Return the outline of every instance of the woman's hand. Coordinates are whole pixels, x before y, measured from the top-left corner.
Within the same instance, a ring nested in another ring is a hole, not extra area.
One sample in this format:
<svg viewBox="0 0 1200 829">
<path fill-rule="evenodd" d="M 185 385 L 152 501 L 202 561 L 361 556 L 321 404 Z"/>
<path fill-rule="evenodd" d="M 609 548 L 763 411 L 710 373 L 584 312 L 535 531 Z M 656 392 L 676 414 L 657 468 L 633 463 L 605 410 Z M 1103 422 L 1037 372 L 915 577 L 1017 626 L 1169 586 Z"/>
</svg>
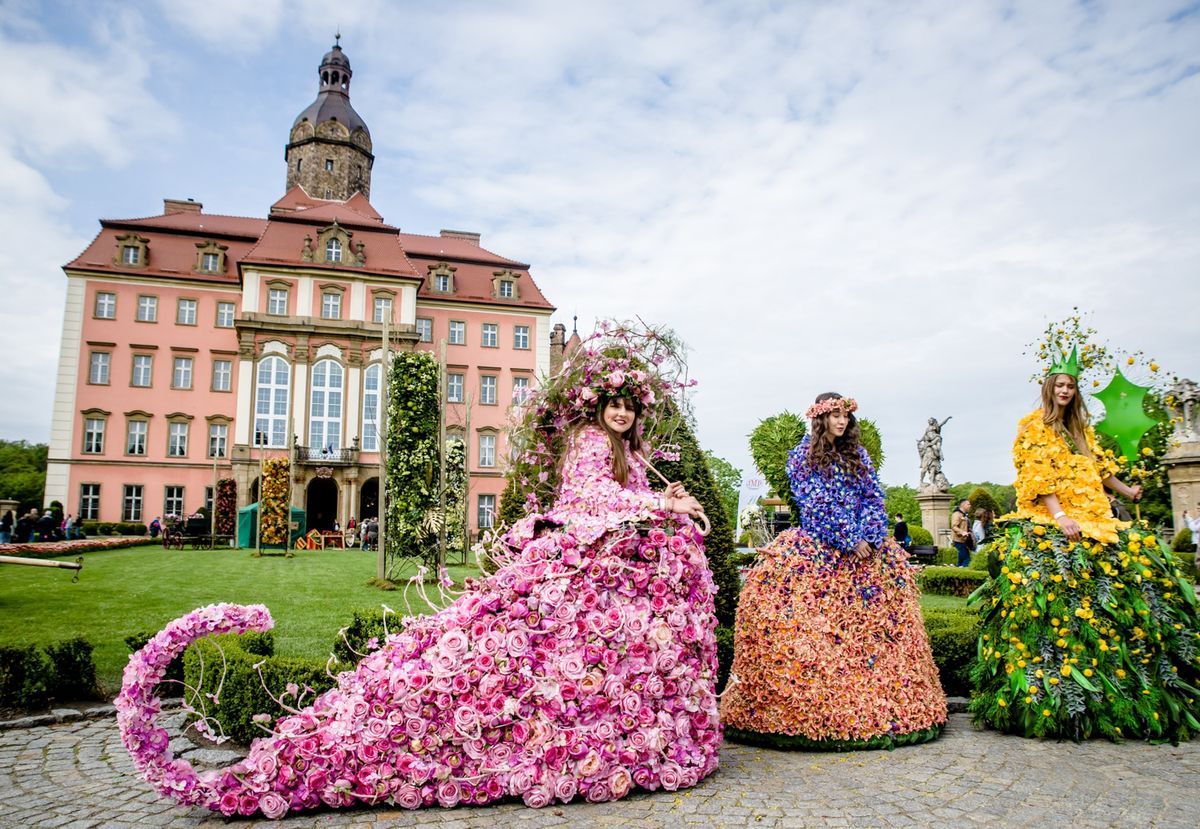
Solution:
<svg viewBox="0 0 1200 829">
<path fill-rule="evenodd" d="M 1127 486 L 1128 497 L 1135 502 L 1140 500 L 1143 494 L 1143 488 L 1139 483 L 1131 486 Z"/>
<path fill-rule="evenodd" d="M 689 496 L 684 486 L 681 482 L 673 482 L 668 484 L 668 485 L 664 491 L 664 496 L 667 498 L 685 498 Z"/>
<path fill-rule="evenodd" d="M 686 496 L 668 499 L 667 504 L 667 509 L 672 512 L 679 514 L 686 514 L 693 518 L 698 518 L 703 512 L 703 508 L 699 501 L 691 496 Z"/>
<path fill-rule="evenodd" d="M 864 558 L 870 555 L 873 551 L 873 549 L 869 542 L 864 539 L 859 542 L 854 549 L 855 553 Z"/>
<path fill-rule="evenodd" d="M 1059 527 L 1067 538 L 1072 541 L 1077 541 L 1081 536 L 1081 532 L 1080 525 L 1068 516 L 1064 514 L 1056 519 Z"/>
</svg>

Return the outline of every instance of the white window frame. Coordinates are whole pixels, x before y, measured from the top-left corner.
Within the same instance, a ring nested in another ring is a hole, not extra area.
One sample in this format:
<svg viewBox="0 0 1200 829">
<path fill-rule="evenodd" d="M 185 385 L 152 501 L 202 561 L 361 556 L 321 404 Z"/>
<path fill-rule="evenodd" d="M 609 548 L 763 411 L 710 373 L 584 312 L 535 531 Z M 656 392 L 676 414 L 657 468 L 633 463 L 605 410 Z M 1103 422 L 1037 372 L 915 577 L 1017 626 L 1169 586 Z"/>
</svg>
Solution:
<svg viewBox="0 0 1200 829">
<path fill-rule="evenodd" d="M 480 380 L 480 396 L 479 401 L 481 405 L 496 405 L 498 397 L 498 377 L 495 375 L 481 375 Z"/>
<path fill-rule="evenodd" d="M 140 246 L 127 244 L 122 246 L 122 263 L 125 265 L 139 265 L 141 258 L 141 250 Z"/>
<path fill-rule="evenodd" d="M 432 342 L 433 319 L 429 318 L 416 317 L 416 329 L 421 342 Z"/>
<path fill-rule="evenodd" d="M 177 309 L 176 324 L 183 325 L 197 325 L 198 300 L 193 299 L 181 298 L 177 302 Z"/>
<path fill-rule="evenodd" d="M 466 322 L 459 320 L 449 320 L 448 336 L 447 340 L 449 344 L 466 345 Z"/>
<path fill-rule="evenodd" d="M 225 423 L 210 423 L 208 431 L 208 444 L 207 449 L 208 451 L 207 458 L 224 458 L 228 456 L 228 434 L 229 426 Z"/>
<path fill-rule="evenodd" d="M 480 433 L 478 443 L 478 466 L 481 468 L 494 468 L 496 464 L 497 435 L 492 433 Z"/>
<path fill-rule="evenodd" d="M 125 484 L 123 488 L 122 509 L 122 521 L 130 522 L 142 520 L 144 493 L 144 485 L 136 484 Z"/>
<path fill-rule="evenodd" d="M 101 484 L 97 483 L 81 483 L 79 489 L 79 519 L 85 521 L 99 520 Z"/>
<path fill-rule="evenodd" d="M 251 445 L 261 445 L 271 448 L 286 448 L 288 429 L 287 416 L 288 398 L 290 391 L 290 365 L 281 357 L 273 355 L 260 361 L 255 378 L 256 392 L 255 427 Z M 265 443 L 259 444 L 257 438 L 261 434 L 265 434 Z M 265 372 L 268 382 L 261 381 Z"/>
<path fill-rule="evenodd" d="M 341 364 L 334 360 L 326 358 L 313 364 L 311 372 L 309 431 L 309 450 L 319 450 L 327 448 L 335 450 L 341 448 L 345 372 Z"/>
<path fill-rule="evenodd" d="M 106 425 L 106 418 L 100 417 L 85 417 L 84 421 L 83 442 L 83 454 L 104 454 L 104 448 Z"/>
<path fill-rule="evenodd" d="M 168 443 L 167 456 L 171 458 L 188 458 L 189 423 L 185 421 L 173 421 L 168 423 Z"/>
<path fill-rule="evenodd" d="M 322 319 L 341 319 L 341 303 L 342 297 L 339 292 L 322 292 L 321 313 Z"/>
<path fill-rule="evenodd" d="M 477 507 L 478 529 L 489 529 L 494 527 L 496 515 L 496 495 L 487 493 L 477 495 Z"/>
<path fill-rule="evenodd" d="M 378 323 L 382 323 L 386 317 L 390 323 L 394 318 L 393 311 L 393 301 L 391 297 L 375 296 L 373 303 L 373 322 Z"/>
<path fill-rule="evenodd" d="M 343 246 L 340 240 L 336 238 L 331 238 L 326 241 L 325 253 L 326 261 L 333 262 L 341 262 L 343 258 Z"/>
<path fill-rule="evenodd" d="M 89 378 L 88 383 L 96 385 L 109 385 L 111 373 L 111 352 L 94 351 L 90 353 L 89 364 Z"/>
<path fill-rule="evenodd" d="M 146 456 L 148 449 L 148 430 L 149 422 L 141 419 L 132 419 L 127 421 L 126 440 L 126 455 L 133 456 Z"/>
<path fill-rule="evenodd" d="M 454 372 L 449 372 L 447 375 L 447 384 L 446 401 L 449 403 L 463 403 L 465 396 L 465 374 Z"/>
<path fill-rule="evenodd" d="M 498 295 L 501 298 L 513 298 L 515 295 L 513 280 L 499 280 Z"/>
<path fill-rule="evenodd" d="M 216 319 L 215 326 L 219 328 L 230 328 L 234 327 L 236 315 L 236 304 L 232 302 L 219 301 L 216 307 Z"/>
<path fill-rule="evenodd" d="M 374 362 L 363 371 L 363 397 L 361 450 L 371 452 L 378 451 L 378 427 L 382 364 Z"/>
<path fill-rule="evenodd" d="M 172 388 L 177 389 L 190 390 L 193 386 L 193 377 L 194 361 L 192 357 L 182 356 L 177 356 L 173 358 L 172 380 Z"/>
<path fill-rule="evenodd" d="M 527 400 L 530 393 L 530 386 L 529 377 L 525 376 L 513 376 L 512 402 L 518 406 Z"/>
<path fill-rule="evenodd" d="M 272 287 L 268 289 L 268 296 L 267 313 L 271 315 L 280 316 L 286 316 L 288 312 L 289 292 L 288 288 L 282 288 Z"/>
<path fill-rule="evenodd" d="M 214 359 L 212 365 L 212 391 L 228 392 L 232 390 L 232 360 L 220 359 Z"/>
<path fill-rule="evenodd" d="M 107 291 L 98 291 L 95 296 L 94 311 L 94 317 L 101 319 L 116 319 L 116 293 Z"/>
<path fill-rule="evenodd" d="M 138 298 L 135 320 L 141 322 L 147 322 L 152 323 L 157 321 L 157 307 L 158 297 L 151 295 L 139 295 Z"/>
<path fill-rule="evenodd" d="M 211 252 L 205 252 L 201 254 L 201 265 L 200 270 L 209 273 L 217 273 L 220 267 L 220 254 Z"/>
<path fill-rule="evenodd" d="M 434 290 L 443 293 L 449 293 L 451 289 L 451 276 L 448 274 L 435 274 L 434 285 Z"/>
<path fill-rule="evenodd" d="M 181 517 L 185 515 L 185 487 L 180 485 L 164 485 L 163 510 L 163 515 L 176 515 Z"/>
<path fill-rule="evenodd" d="M 481 347 L 497 348 L 499 339 L 499 323 L 488 323 L 486 322 L 481 324 Z"/>
<path fill-rule="evenodd" d="M 523 350 L 528 350 L 530 347 L 530 326 L 526 325 L 514 325 L 513 344 L 514 349 Z"/>
<path fill-rule="evenodd" d="M 132 360 L 131 386 L 142 388 L 148 388 L 152 387 L 153 375 L 153 355 L 143 354 L 134 354 Z M 144 382 L 139 381 L 144 375 Z"/>
</svg>

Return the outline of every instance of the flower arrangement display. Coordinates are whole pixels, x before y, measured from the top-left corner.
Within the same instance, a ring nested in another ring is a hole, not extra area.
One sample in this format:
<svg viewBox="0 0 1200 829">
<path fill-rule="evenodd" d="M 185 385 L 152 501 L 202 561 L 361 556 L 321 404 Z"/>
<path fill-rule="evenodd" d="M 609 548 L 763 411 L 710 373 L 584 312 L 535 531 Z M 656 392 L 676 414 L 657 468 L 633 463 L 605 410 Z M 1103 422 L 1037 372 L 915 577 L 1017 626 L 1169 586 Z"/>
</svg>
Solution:
<svg viewBox="0 0 1200 829">
<path fill-rule="evenodd" d="M 288 546 L 289 537 L 290 486 L 289 477 L 290 464 L 287 457 L 274 457 L 266 459 L 263 463 L 262 495 L 260 504 L 261 540 L 263 544 Z"/>
<path fill-rule="evenodd" d="M 270 629 L 271 618 L 263 606 L 212 605 L 172 622 L 131 659 L 116 706 L 123 741 L 146 780 L 160 793 L 186 805 L 198 805 L 228 815 L 262 815 L 269 818 L 319 806 L 388 803 L 408 808 L 481 804 L 514 796 L 535 807 L 582 798 L 593 802 L 622 798 L 634 788 L 672 790 L 692 785 L 716 768 L 720 733 L 713 682 L 716 665 L 712 582 L 695 529 L 685 524 L 672 534 L 660 528 L 607 533 L 602 544 L 567 546 L 571 536 L 544 535 L 527 544 L 519 558 L 478 583 L 437 616 L 405 619 L 402 634 L 393 634 L 312 704 L 276 721 L 270 737 L 255 740 L 246 759 L 226 768 L 197 774 L 186 761 L 172 757 L 168 734 L 157 722 L 159 703 L 152 692 L 171 660 L 197 638 L 211 634 Z"/>
<path fill-rule="evenodd" d="M 721 705 L 727 736 L 745 742 L 792 749 L 843 750 L 890 747 L 928 740 L 938 734 L 946 721 L 946 703 L 916 597 L 915 571 L 907 565 L 907 556 L 890 538 L 871 556 L 848 555 L 816 541 L 801 529 L 791 528 L 759 551 L 759 561 L 747 574 L 739 604 L 733 675 Z"/>
<path fill-rule="evenodd" d="M 237 490 L 236 481 L 231 478 L 221 478 L 217 485 L 215 526 L 217 535 L 233 535 L 235 532 L 237 512 Z"/>
<path fill-rule="evenodd" d="M 389 560 L 417 557 L 434 564 L 436 532 L 431 532 L 427 517 L 438 505 L 438 439 L 441 410 L 438 368 L 434 356 L 425 352 L 397 352 L 392 354 L 392 364 L 388 379 L 388 399 L 386 485 L 386 552 Z"/>
</svg>

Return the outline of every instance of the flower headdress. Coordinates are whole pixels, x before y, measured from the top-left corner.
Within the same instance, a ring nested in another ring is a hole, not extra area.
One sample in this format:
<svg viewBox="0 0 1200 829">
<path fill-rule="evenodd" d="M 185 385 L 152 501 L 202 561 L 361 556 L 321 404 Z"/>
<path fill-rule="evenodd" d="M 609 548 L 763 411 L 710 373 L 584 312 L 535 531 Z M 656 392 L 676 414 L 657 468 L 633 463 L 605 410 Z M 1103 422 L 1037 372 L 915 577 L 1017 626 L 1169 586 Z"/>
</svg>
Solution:
<svg viewBox="0 0 1200 829">
<path fill-rule="evenodd" d="M 805 414 L 807 418 L 811 420 L 839 409 L 849 413 L 856 411 L 858 407 L 857 402 L 852 398 L 830 398 L 814 404 L 808 408 Z"/>
<path fill-rule="evenodd" d="M 647 457 L 676 459 L 671 437 L 687 411 L 680 391 L 696 383 L 687 379 L 682 345 L 671 332 L 639 324 L 602 321 L 593 334 L 581 342 L 556 375 L 547 379 L 526 401 L 518 421 L 511 430 L 511 444 L 515 449 L 505 498 L 520 497 L 526 511 L 548 510 L 557 490 L 559 462 L 566 449 L 567 436 L 578 426 L 593 420 L 600 401 L 623 396 L 643 408 L 637 423 L 643 441 L 649 448 Z"/>
</svg>

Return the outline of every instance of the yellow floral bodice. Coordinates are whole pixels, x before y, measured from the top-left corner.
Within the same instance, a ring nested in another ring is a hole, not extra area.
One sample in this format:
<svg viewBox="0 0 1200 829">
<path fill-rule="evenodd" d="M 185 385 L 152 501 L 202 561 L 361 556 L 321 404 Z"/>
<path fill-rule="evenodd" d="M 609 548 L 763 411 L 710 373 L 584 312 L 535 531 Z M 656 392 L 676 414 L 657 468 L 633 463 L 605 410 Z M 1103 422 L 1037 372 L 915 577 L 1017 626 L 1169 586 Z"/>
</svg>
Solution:
<svg viewBox="0 0 1200 829">
<path fill-rule="evenodd" d="M 1007 517 L 1026 518 L 1037 523 L 1058 526 L 1050 512 L 1041 502 L 1040 495 L 1056 494 L 1063 511 L 1079 524 L 1084 535 L 1101 542 L 1116 543 L 1118 530 L 1130 525 L 1113 518 L 1102 481 L 1118 471 L 1117 464 L 1101 450 L 1091 426 L 1087 427 L 1086 435 L 1091 458 L 1073 452 L 1065 439 L 1044 421 L 1040 407 L 1020 420 L 1012 455 L 1018 473 L 1015 485 L 1017 502 L 1015 511 Z"/>
</svg>

